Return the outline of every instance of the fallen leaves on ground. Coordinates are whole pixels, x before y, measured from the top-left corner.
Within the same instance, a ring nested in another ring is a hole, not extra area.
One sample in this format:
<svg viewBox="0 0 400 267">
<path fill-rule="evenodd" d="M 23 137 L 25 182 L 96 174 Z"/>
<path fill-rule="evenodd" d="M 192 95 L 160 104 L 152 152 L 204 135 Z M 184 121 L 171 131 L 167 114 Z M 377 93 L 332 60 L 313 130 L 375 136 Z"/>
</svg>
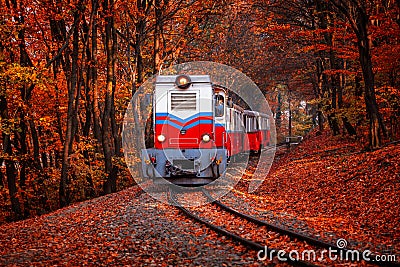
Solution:
<svg viewBox="0 0 400 267">
<path fill-rule="evenodd" d="M 158 202 L 145 193 L 139 195 L 140 188 L 134 187 L 120 192 L 70 206 L 49 214 L 22 221 L 2 225 L 0 236 L 0 266 L 144 266 L 229 266 L 236 265 L 257 266 L 263 263 L 257 261 L 256 253 L 250 252 L 239 244 L 222 238 L 214 232 L 199 224 L 195 223 L 180 213 L 178 209 L 163 203 Z"/>
<path fill-rule="evenodd" d="M 278 153 L 279 160 L 275 161 L 262 186 L 253 194 L 247 193 L 247 182 L 241 182 L 236 188 L 236 194 L 249 202 L 256 208 L 274 213 L 284 221 L 285 214 L 289 218 L 304 222 L 318 233 L 322 239 L 329 240 L 335 242 L 334 238 L 344 238 L 349 242 L 349 246 L 389 254 L 400 254 L 400 197 L 398 193 L 400 189 L 400 143 L 390 144 L 374 151 L 366 151 L 355 141 L 340 137 L 333 137 L 328 131 L 319 136 L 312 134 L 299 147 L 294 147 L 290 153 Z"/>
</svg>

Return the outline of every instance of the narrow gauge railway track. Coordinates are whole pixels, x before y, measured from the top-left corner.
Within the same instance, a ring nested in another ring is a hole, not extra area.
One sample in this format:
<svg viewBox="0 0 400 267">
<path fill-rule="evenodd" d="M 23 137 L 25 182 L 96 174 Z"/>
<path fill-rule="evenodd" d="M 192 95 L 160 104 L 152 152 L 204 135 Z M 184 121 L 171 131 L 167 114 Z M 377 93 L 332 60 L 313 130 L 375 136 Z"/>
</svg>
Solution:
<svg viewBox="0 0 400 267">
<path fill-rule="evenodd" d="M 308 243 L 322 248 L 329 249 L 329 247 L 332 251 L 336 251 L 338 256 L 340 252 L 343 255 L 356 251 L 355 249 L 344 248 L 340 248 L 336 245 L 313 237 L 305 235 L 266 221 L 258 219 L 256 217 L 246 214 L 240 212 L 224 204 L 217 200 L 213 199 L 213 197 L 206 192 L 203 192 L 207 197 L 210 201 L 210 202 L 224 210 L 237 216 L 245 219 L 259 226 L 264 226 L 272 230 L 296 239 L 304 241 Z M 387 266 L 400 267 L 400 262 L 380 261 L 379 259 L 379 255 L 372 253 L 367 257 L 370 259 L 369 264 L 380 266 Z M 249 166 L 256 166 L 258 161 L 257 155 L 252 155 L 251 153 L 249 160 Z M 288 147 L 286 143 L 280 143 L 275 146 L 276 150 Z M 358 251 L 359 255 L 362 255 L 362 251 Z"/>
<path fill-rule="evenodd" d="M 215 205 L 231 213 L 247 220 L 251 222 L 260 226 L 264 226 L 272 230 L 289 236 L 293 238 L 297 238 L 298 240 L 302 240 L 307 242 L 310 244 L 315 245 L 319 247 L 326 248 L 331 248 L 338 251 L 345 250 L 340 248 L 335 245 L 301 234 L 279 226 L 274 224 L 269 223 L 263 220 L 260 220 L 253 216 L 246 214 L 240 212 L 224 204 L 219 201 L 214 199 L 206 192 L 204 192 L 208 199 Z"/>
<path fill-rule="evenodd" d="M 346 252 L 350 249 L 341 248 L 336 245 L 296 232 L 281 227 L 256 218 L 250 215 L 244 214 L 232 208 L 227 206 L 219 201 L 214 199 L 208 192 L 201 190 L 200 192 L 208 199 L 211 204 L 228 213 L 252 223 L 256 226 L 266 228 L 281 235 L 289 237 L 291 242 L 302 242 L 314 246 L 314 251 L 330 249 L 331 252 L 337 251 L 333 254 L 339 255 L 341 253 L 346 256 Z M 269 257 L 271 254 L 274 258 L 278 255 L 278 251 L 285 250 L 280 248 L 271 248 L 265 245 L 243 237 L 211 222 L 207 219 L 201 217 L 194 212 L 180 204 L 176 197 L 176 192 L 170 189 L 169 194 L 170 201 L 187 216 L 197 221 L 218 233 L 228 237 L 235 241 L 239 242 L 250 249 L 257 251 L 265 251 Z M 279 255 L 283 262 L 298 266 L 320 266 L 311 262 L 295 259 L 292 258 L 286 255 Z M 383 262 L 377 261 L 376 255 L 372 254 L 368 256 L 371 260 L 366 263 L 377 265 L 386 266 L 400 266 L 399 262 Z M 322 267 L 330 262 L 321 262 Z M 309 249 L 306 247 L 304 251 Z"/>
<path fill-rule="evenodd" d="M 239 242 L 248 248 L 257 251 L 263 251 L 272 256 L 275 257 L 277 256 L 277 252 L 281 249 L 277 248 L 269 248 L 264 245 L 246 238 L 244 238 L 238 235 L 210 222 L 206 219 L 202 218 L 193 212 L 189 209 L 180 204 L 176 198 L 176 192 L 170 190 L 169 194 L 169 198 L 172 204 L 182 211 L 185 215 L 206 226 L 216 232 L 223 235 L 228 237 L 235 241 Z M 282 261 L 296 266 L 319 266 L 309 262 L 298 260 L 294 260 L 287 256 L 281 256 Z"/>
<path fill-rule="evenodd" d="M 220 208 L 256 224 L 260 226 L 264 226 L 272 230 L 296 239 L 299 240 L 305 241 L 309 244 L 317 246 L 323 248 L 332 250 L 337 251 L 336 255 L 342 252 L 344 256 L 346 253 L 354 250 L 345 248 L 341 248 L 334 244 L 329 243 L 322 240 L 311 237 L 274 224 L 268 222 L 263 220 L 257 219 L 256 217 L 246 214 L 240 212 L 224 204 L 219 201 L 214 199 L 206 192 L 203 193 L 209 198 L 212 203 Z M 376 265 L 385 266 L 395 266 L 400 267 L 400 263 L 396 262 L 382 262 L 378 260 L 376 255 L 372 254 L 368 256 L 371 260 L 369 263 Z M 363 252 L 359 252 L 360 256 Z"/>
</svg>

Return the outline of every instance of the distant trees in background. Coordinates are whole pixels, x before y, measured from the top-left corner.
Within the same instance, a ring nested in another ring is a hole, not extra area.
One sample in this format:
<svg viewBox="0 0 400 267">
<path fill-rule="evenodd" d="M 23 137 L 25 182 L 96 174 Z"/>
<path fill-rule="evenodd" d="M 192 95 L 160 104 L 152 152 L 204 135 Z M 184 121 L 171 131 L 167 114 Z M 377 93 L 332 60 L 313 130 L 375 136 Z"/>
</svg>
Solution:
<svg viewBox="0 0 400 267">
<path fill-rule="evenodd" d="M 293 122 L 293 134 L 300 134 L 309 130 L 313 122 L 323 130 L 323 121 L 327 121 L 334 134 L 350 134 L 366 140 L 370 147 L 379 147 L 383 142 L 399 138 L 400 94 L 400 39 L 399 1 L 348 1 L 342 0 L 306 1 L 259 1 L 211 1 L 159 0 L 150 1 L 84 0 L 63 1 L 51 0 L 27 2 L 16 0 L 0 0 L 0 116 L 1 120 L 0 189 L 0 222 L 24 218 L 47 212 L 74 202 L 113 192 L 134 184 L 126 168 L 122 154 L 121 135 L 123 115 L 130 99 L 137 89 L 148 77 L 171 65 L 196 60 L 210 60 L 236 67 L 254 80 L 265 94 L 277 119 L 277 131 L 283 137 L 287 131 L 289 100 Z"/>
<path fill-rule="evenodd" d="M 257 6 L 260 13 L 260 18 L 268 18 L 258 30 L 266 36 L 278 36 L 284 33 L 287 38 L 274 38 L 272 44 L 282 52 L 280 62 L 277 66 L 278 71 L 272 73 L 281 78 L 284 69 L 289 77 L 274 79 L 279 80 L 289 81 L 291 90 L 303 92 L 303 97 L 313 105 L 317 121 L 327 121 L 334 135 L 343 134 L 356 135 L 362 138 L 367 133 L 369 147 L 374 148 L 381 146 L 382 138 L 392 140 L 398 138 L 398 123 L 399 109 L 393 105 L 398 99 L 399 80 L 399 1 L 366 1 L 326 0 L 324 1 L 271 1 L 267 3 L 260 1 Z M 392 92 L 390 98 L 386 92 Z M 273 58 L 280 58 L 275 53 Z M 323 125 L 319 124 L 322 131 Z"/>
</svg>

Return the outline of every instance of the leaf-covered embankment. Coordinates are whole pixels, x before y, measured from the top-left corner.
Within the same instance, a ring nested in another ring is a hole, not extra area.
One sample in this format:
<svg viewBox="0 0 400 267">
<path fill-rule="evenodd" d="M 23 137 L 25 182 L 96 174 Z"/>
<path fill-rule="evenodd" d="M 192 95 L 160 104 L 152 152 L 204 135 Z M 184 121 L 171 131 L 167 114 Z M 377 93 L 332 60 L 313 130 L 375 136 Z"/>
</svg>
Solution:
<svg viewBox="0 0 400 267">
<path fill-rule="evenodd" d="M 333 137 L 328 131 L 319 136 L 312 134 L 300 145 L 275 162 L 261 188 L 257 190 L 256 195 L 251 196 L 261 207 L 278 213 L 285 212 L 307 222 L 308 225 L 320 232 L 321 237 L 329 240 L 334 236 L 348 239 L 351 245 L 361 248 L 368 248 L 383 252 L 400 252 L 400 231 L 399 227 L 400 215 L 400 162 L 400 144 L 390 144 L 374 151 L 364 151 L 361 145 L 354 141 L 341 137 Z"/>
</svg>

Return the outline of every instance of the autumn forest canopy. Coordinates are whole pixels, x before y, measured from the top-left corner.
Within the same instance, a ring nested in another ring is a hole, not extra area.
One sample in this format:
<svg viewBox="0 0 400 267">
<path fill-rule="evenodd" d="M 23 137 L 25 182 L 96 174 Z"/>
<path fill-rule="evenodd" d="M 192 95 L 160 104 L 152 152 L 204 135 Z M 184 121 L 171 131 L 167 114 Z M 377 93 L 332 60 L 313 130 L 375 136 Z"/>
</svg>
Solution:
<svg viewBox="0 0 400 267">
<path fill-rule="evenodd" d="M 278 141 L 289 135 L 305 135 L 313 126 L 320 131 L 330 130 L 332 134 L 348 136 L 374 150 L 389 142 L 399 140 L 400 92 L 400 0 L 350 0 L 259 0 L 237 1 L 155 0 L 149 1 L 87 0 L 31 0 L 0 0 L 0 138 L 0 222 L 20 219 L 54 210 L 74 202 L 117 191 L 132 185 L 134 181 L 127 169 L 123 155 L 121 136 L 124 113 L 133 94 L 144 81 L 160 70 L 175 64 L 192 61 L 213 61 L 231 66 L 243 72 L 255 82 L 267 98 L 275 117 Z"/>
</svg>

